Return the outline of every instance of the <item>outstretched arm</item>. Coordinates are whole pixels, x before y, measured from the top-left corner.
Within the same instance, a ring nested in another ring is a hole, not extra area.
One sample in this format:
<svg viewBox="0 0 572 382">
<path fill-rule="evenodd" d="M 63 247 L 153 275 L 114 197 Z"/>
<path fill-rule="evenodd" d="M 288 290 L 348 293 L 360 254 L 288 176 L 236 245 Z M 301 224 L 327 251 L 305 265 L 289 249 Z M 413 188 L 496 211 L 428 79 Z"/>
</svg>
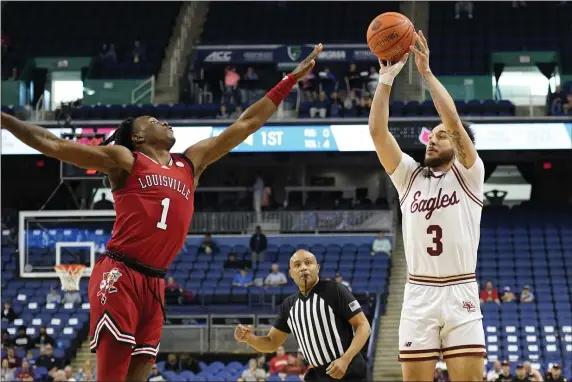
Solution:
<svg viewBox="0 0 572 382">
<path fill-rule="evenodd" d="M 226 129 L 220 135 L 202 141 L 190 147 L 185 151 L 184 155 L 190 159 L 195 168 L 195 174 L 197 178 L 206 167 L 225 155 L 242 142 L 249 136 L 261 128 L 266 121 L 272 116 L 282 101 L 289 93 L 291 89 L 311 71 L 315 64 L 315 60 L 322 50 L 322 45 L 318 44 L 314 49 L 312 53 L 302 61 L 298 67 L 290 74 L 285 77 L 279 84 L 263 98 L 246 109 L 236 122 Z"/>
<path fill-rule="evenodd" d="M 121 168 L 130 172 L 133 164 L 133 157 L 127 148 L 120 146 L 90 146 L 59 138 L 55 135 L 46 129 L 35 125 L 23 122 L 8 114 L 1 113 L 1 126 L 10 132 L 18 139 L 27 145 L 46 155 L 77 166 L 86 169 L 94 169 L 103 172 L 107 172 L 112 169 Z"/>
<path fill-rule="evenodd" d="M 406 62 L 408 55 L 405 55 L 401 61 L 393 65 L 387 65 L 380 61 L 381 68 L 380 73 L 380 81 L 375 92 L 372 103 L 369 119 L 369 128 L 379 160 L 387 173 L 391 175 L 397 169 L 402 157 L 402 152 L 396 140 L 390 132 L 388 127 L 390 94 L 393 81 Z"/>
<path fill-rule="evenodd" d="M 418 69 L 422 75 L 433 100 L 436 108 L 446 129 L 447 129 L 455 145 L 458 160 L 467 169 L 472 167 L 478 156 L 476 149 L 465 129 L 462 124 L 453 100 L 447 90 L 433 74 L 430 69 L 429 64 L 429 50 L 426 38 L 421 31 L 416 36 L 416 43 L 418 47 L 412 45 L 411 49 L 415 54 L 415 59 Z"/>
</svg>

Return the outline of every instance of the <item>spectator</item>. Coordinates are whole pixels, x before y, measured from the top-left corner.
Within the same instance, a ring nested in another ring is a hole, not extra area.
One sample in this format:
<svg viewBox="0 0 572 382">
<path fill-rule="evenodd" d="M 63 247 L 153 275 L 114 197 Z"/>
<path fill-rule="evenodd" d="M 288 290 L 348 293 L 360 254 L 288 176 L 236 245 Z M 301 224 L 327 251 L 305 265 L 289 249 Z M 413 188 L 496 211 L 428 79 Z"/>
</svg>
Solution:
<svg viewBox="0 0 572 382">
<path fill-rule="evenodd" d="M 105 43 L 103 43 L 100 49 L 99 54 L 99 61 L 102 62 L 103 62 L 104 59 L 106 54 L 107 54 L 108 49 L 108 45 Z"/>
<path fill-rule="evenodd" d="M 455 19 L 460 19 L 460 16 L 461 12 L 465 12 L 468 14 L 468 18 L 471 19 L 473 18 L 473 11 L 474 5 L 472 1 L 457 1 L 455 4 Z"/>
<path fill-rule="evenodd" d="M 243 109 L 241 105 L 236 105 L 235 108 L 234 112 L 230 114 L 230 119 L 237 119 L 242 115 L 243 111 Z"/>
<path fill-rule="evenodd" d="M 264 255 L 267 248 L 267 239 L 265 235 L 261 231 L 261 227 L 256 225 L 255 233 L 251 236 L 250 241 L 250 248 L 252 255 L 252 260 L 253 268 L 255 263 L 262 262 L 264 261 Z"/>
<path fill-rule="evenodd" d="M 348 93 L 353 91 L 359 94 L 362 90 L 362 79 L 360 74 L 357 70 L 356 64 L 352 63 L 349 67 L 349 71 L 345 74 L 345 81 Z"/>
<path fill-rule="evenodd" d="M 14 341 L 14 346 L 17 348 L 27 351 L 33 348 L 34 346 L 34 342 L 31 336 L 27 335 L 27 328 L 24 326 L 20 326 L 18 329 L 18 333 L 15 338 Z"/>
<path fill-rule="evenodd" d="M 46 303 L 51 304 L 49 303 L 60 304 L 61 302 L 61 296 L 55 287 L 50 287 L 50 293 L 47 294 L 46 299 Z"/>
<path fill-rule="evenodd" d="M 58 365 L 58 360 L 54 357 L 53 352 L 53 345 L 48 344 L 40 347 L 40 356 L 36 360 L 36 367 L 43 367 L 50 371 L 56 371 L 52 369 L 55 369 Z"/>
<path fill-rule="evenodd" d="M 228 257 L 224 264 L 224 268 L 227 269 L 241 269 L 245 267 L 246 265 L 244 261 L 241 261 L 237 260 L 235 252 L 231 252 Z"/>
<path fill-rule="evenodd" d="M 255 382 L 260 378 L 266 378 L 266 372 L 262 369 L 258 368 L 257 361 L 254 357 L 249 360 L 249 366 L 242 374 L 242 378 L 247 382 Z"/>
<path fill-rule="evenodd" d="M 501 367 L 501 371 L 497 379 L 496 378 L 496 382 L 511 382 L 513 381 L 513 377 L 511 374 L 510 364 L 509 362 L 505 360 L 506 361 L 502 361 Z"/>
<path fill-rule="evenodd" d="M 502 369 L 501 362 L 497 360 L 497 361 L 494 362 L 493 367 L 487 374 L 486 376 L 486 380 L 489 381 L 496 381 L 499 376 L 500 376 Z"/>
<path fill-rule="evenodd" d="M 284 346 L 280 346 L 276 351 L 276 356 L 275 356 L 270 360 L 269 371 L 270 374 L 273 375 L 281 371 L 287 366 L 288 362 L 288 356 L 285 352 Z"/>
<path fill-rule="evenodd" d="M 166 381 L 163 377 L 161 373 L 160 373 L 156 364 L 153 364 L 151 370 L 150 374 L 147 380 L 149 382 L 162 382 Z"/>
<path fill-rule="evenodd" d="M 500 305 L 500 302 L 497 289 L 493 287 L 493 283 L 489 279 L 486 283 L 486 284 L 485 288 L 481 290 L 480 295 L 480 301 L 481 303 L 490 302 L 494 302 Z"/>
<path fill-rule="evenodd" d="M 201 370 L 199 362 L 188 353 L 184 353 L 180 355 L 180 364 L 182 371 L 186 370 L 191 371 L 196 374 L 200 373 Z"/>
<path fill-rule="evenodd" d="M 206 233 L 199 247 L 198 253 L 201 254 L 205 254 L 212 255 L 218 252 L 218 247 L 216 243 L 212 238 L 211 234 L 210 233 Z"/>
<path fill-rule="evenodd" d="M 373 94 L 376 90 L 379 83 L 379 72 L 377 68 L 373 66 L 370 66 L 368 75 L 367 80 L 367 87 L 369 92 Z"/>
<path fill-rule="evenodd" d="M 565 382 L 567 381 L 562 374 L 561 368 L 559 364 L 556 363 L 552 365 L 552 366 L 547 372 L 545 377 L 545 381 L 548 382 Z"/>
<path fill-rule="evenodd" d="M 523 364 L 526 373 L 532 381 L 538 382 L 542 382 L 543 380 L 542 376 L 538 370 L 532 368 L 532 365 L 530 361 L 525 361 Z"/>
<path fill-rule="evenodd" d="M 2 332 L 2 349 L 4 350 L 8 348 L 13 346 L 13 341 L 10 337 L 10 335 L 9 333 L 5 328 Z"/>
<path fill-rule="evenodd" d="M 2 359 L 2 361 L 7 360 L 9 364 L 10 369 L 14 369 L 20 367 L 22 364 L 22 360 L 18 357 L 16 355 L 14 348 L 8 348 L 6 352 L 6 354 Z"/>
<path fill-rule="evenodd" d="M 12 306 L 11 302 L 8 301 L 4 303 L 4 307 L 2 311 L 2 315 L 1 318 L 3 321 L 6 320 L 9 322 L 13 322 L 18 316 L 13 309 Z"/>
<path fill-rule="evenodd" d="M 502 302 L 505 303 L 513 302 L 516 300 L 516 296 L 515 295 L 511 290 L 509 286 L 505 286 L 504 290 L 501 297 Z"/>
<path fill-rule="evenodd" d="M 28 350 L 26 354 L 26 359 L 29 363 L 29 365 L 33 368 L 35 368 L 35 362 L 36 362 L 33 356 L 33 354 L 32 350 Z"/>
<path fill-rule="evenodd" d="M 220 106 L 219 114 L 217 114 L 216 118 L 219 119 L 229 119 L 229 114 L 225 105 L 224 104 Z"/>
<path fill-rule="evenodd" d="M 257 358 L 257 368 L 261 369 L 265 371 L 265 373 L 268 373 L 269 367 L 268 369 L 268 365 L 266 361 L 266 357 L 264 354 L 260 354 Z"/>
<path fill-rule="evenodd" d="M 75 377 L 77 381 L 84 381 L 84 380 L 88 381 L 92 379 L 93 379 L 94 372 L 95 370 L 91 360 L 87 359 L 86 361 L 85 359 L 83 366 L 78 372 Z"/>
<path fill-rule="evenodd" d="M 21 368 L 17 369 L 14 375 L 16 379 L 16 380 L 23 381 L 28 380 L 31 378 L 33 382 L 34 374 L 33 370 L 30 366 L 30 364 L 27 359 L 22 360 L 22 364 Z"/>
<path fill-rule="evenodd" d="M 304 101 L 310 101 L 314 98 L 313 97 L 312 93 L 316 91 L 317 88 L 316 79 L 315 73 L 311 72 L 300 82 L 300 85 L 302 90 L 302 94 L 304 97 Z"/>
<path fill-rule="evenodd" d="M 298 353 L 298 355 L 289 354 L 288 359 L 288 363 L 283 370 L 288 375 L 295 375 L 299 376 L 302 375 L 306 372 L 307 368 L 304 363 L 303 356 L 299 355 L 302 353 Z"/>
<path fill-rule="evenodd" d="M 337 92 L 333 92 L 330 97 L 329 114 L 331 118 L 343 117 L 343 110 L 344 112 L 343 104 Z"/>
<path fill-rule="evenodd" d="M 527 285 L 525 285 L 520 295 L 520 302 L 523 303 L 527 303 L 534 302 L 534 296 L 530 290 L 530 287 Z"/>
<path fill-rule="evenodd" d="M 325 67 L 323 71 L 319 72 L 319 77 L 322 90 L 328 94 L 332 93 L 334 90 L 336 86 L 336 76 L 332 73 L 328 67 Z"/>
<path fill-rule="evenodd" d="M 48 344 L 52 346 L 54 345 L 54 342 L 53 337 L 48 334 L 47 333 L 47 328 L 42 326 L 39 330 L 39 334 L 37 338 L 36 338 L 34 342 L 36 347 L 40 347 Z"/>
<path fill-rule="evenodd" d="M 60 369 L 60 370 L 55 371 L 53 374 L 53 381 L 56 382 L 65 382 L 69 380 L 66 377 L 66 375 L 65 371 Z"/>
<path fill-rule="evenodd" d="M 249 270 L 245 268 L 240 270 L 240 272 L 235 275 L 233 282 L 233 286 L 242 287 L 248 287 L 252 285 L 253 283 L 253 276 L 247 271 Z"/>
<path fill-rule="evenodd" d="M 74 306 L 78 305 L 82 303 L 82 298 L 80 292 L 77 290 L 69 290 L 65 291 L 64 296 L 62 300 L 62 304 L 71 304 Z"/>
<path fill-rule="evenodd" d="M 66 381 L 71 382 L 76 382 L 76 380 L 73 376 L 73 372 L 72 367 L 68 365 L 68 366 L 65 367 L 64 370 Z"/>
<path fill-rule="evenodd" d="M 356 108 L 357 116 L 362 117 L 368 117 L 371 109 L 372 99 L 369 93 L 364 93 L 364 97 L 360 99 L 359 104 Z"/>
<path fill-rule="evenodd" d="M 223 102 L 236 103 L 240 102 L 240 100 L 235 100 L 237 93 L 238 86 L 240 79 L 240 75 L 236 72 L 236 68 L 230 66 L 225 69 L 224 86 L 224 95 Z"/>
<path fill-rule="evenodd" d="M 275 263 L 276 264 L 272 264 L 271 272 L 266 277 L 264 282 L 265 286 L 275 287 L 287 284 L 287 279 L 284 273 L 279 270 L 279 265 Z"/>
<path fill-rule="evenodd" d="M 352 289 L 350 283 L 344 280 L 343 281 L 343 276 L 338 271 L 335 276 L 335 281 L 338 283 L 340 283 L 347 287 L 350 291 L 351 293 Z"/>
<path fill-rule="evenodd" d="M 138 64 L 144 62 L 145 60 L 145 51 L 138 40 L 137 40 L 135 41 L 134 42 L 134 47 L 132 51 L 132 61 L 134 64 Z"/>
<path fill-rule="evenodd" d="M 567 102 L 564 104 L 563 105 L 563 110 L 565 114 L 570 114 L 572 111 L 572 93 L 569 93 L 566 98 Z"/>
<path fill-rule="evenodd" d="M 515 377 L 513 378 L 513 382 L 518 381 L 527 382 L 531 382 L 531 381 L 527 375 L 523 364 L 519 364 L 516 366 L 515 373 Z"/>
<path fill-rule="evenodd" d="M 344 116 L 351 116 L 355 117 L 356 115 L 356 106 L 358 102 L 358 99 L 355 92 L 353 91 L 349 93 L 349 94 L 344 101 Z"/>
<path fill-rule="evenodd" d="M 167 371 L 179 372 L 183 370 L 181 370 L 181 366 L 177 358 L 177 354 L 172 353 L 168 355 L 167 363 L 166 361 L 164 370 Z"/>
<path fill-rule="evenodd" d="M 15 369 L 10 366 L 8 359 L 4 358 L 2 361 L 2 365 L 0 376 L 0 380 L 3 381 L 13 381 L 15 378 L 14 373 Z"/>
<path fill-rule="evenodd" d="M 319 114 L 320 118 L 325 118 L 329 107 L 328 100 L 327 102 L 325 91 L 324 93 L 323 91 L 319 93 L 318 99 L 313 102 L 310 108 L 310 117 L 312 118 L 316 117 L 317 114 Z"/>
<path fill-rule="evenodd" d="M 391 256 L 392 247 L 392 243 L 390 239 L 386 238 L 384 232 L 380 232 L 377 237 L 373 242 L 371 255 L 375 255 L 379 253 L 385 253 Z"/>
<path fill-rule="evenodd" d="M 166 286 L 165 287 L 165 300 L 166 304 L 179 304 L 179 305 L 183 303 L 183 295 L 184 291 L 182 287 L 176 283 L 174 277 L 168 277 Z"/>
<path fill-rule="evenodd" d="M 250 105 L 255 101 L 256 92 L 258 84 L 257 83 L 259 78 L 257 74 L 252 67 L 248 67 L 247 71 L 244 76 L 245 81 L 242 86 L 246 88 L 242 90 L 244 102 Z"/>
</svg>

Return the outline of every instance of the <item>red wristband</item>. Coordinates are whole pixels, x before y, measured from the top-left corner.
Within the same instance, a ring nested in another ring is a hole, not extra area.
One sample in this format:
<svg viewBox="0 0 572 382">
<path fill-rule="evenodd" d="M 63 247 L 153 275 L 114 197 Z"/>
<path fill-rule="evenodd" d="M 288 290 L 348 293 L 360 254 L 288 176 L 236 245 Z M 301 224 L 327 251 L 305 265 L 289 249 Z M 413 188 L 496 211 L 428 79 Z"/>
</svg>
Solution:
<svg viewBox="0 0 572 382">
<path fill-rule="evenodd" d="M 287 76 L 282 79 L 279 83 L 266 94 L 266 97 L 270 99 L 277 107 L 281 104 L 288 95 L 293 87 L 297 84 L 297 80 L 292 74 L 288 74 Z"/>
</svg>

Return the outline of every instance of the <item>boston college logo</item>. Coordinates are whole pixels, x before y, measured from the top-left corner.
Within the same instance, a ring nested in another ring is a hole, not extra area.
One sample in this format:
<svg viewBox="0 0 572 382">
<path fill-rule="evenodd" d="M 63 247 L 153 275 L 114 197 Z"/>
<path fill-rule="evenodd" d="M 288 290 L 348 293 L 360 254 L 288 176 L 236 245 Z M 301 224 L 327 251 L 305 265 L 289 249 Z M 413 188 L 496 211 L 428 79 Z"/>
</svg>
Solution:
<svg viewBox="0 0 572 382">
<path fill-rule="evenodd" d="M 476 311 L 476 308 L 474 304 L 470 301 L 463 301 L 463 308 L 467 310 L 467 312 L 471 313 Z"/>
<path fill-rule="evenodd" d="M 105 304 L 107 300 L 107 294 L 116 293 L 118 289 L 114 285 L 122 275 L 117 268 L 113 268 L 111 271 L 103 273 L 103 279 L 100 283 L 100 289 L 97 294 L 97 296 L 101 296 L 101 304 Z"/>
</svg>

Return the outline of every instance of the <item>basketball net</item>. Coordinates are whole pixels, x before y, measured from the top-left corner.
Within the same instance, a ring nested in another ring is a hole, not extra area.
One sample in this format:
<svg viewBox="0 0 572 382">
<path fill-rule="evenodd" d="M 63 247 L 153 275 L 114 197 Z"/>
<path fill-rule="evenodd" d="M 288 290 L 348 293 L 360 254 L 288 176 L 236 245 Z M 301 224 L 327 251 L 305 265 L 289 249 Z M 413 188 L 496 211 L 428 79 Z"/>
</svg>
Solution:
<svg viewBox="0 0 572 382">
<path fill-rule="evenodd" d="M 60 265 L 56 265 L 54 268 L 59 277 L 61 281 L 62 286 L 62 290 L 68 291 L 72 290 L 79 291 L 80 280 L 82 276 L 83 271 L 86 267 L 85 265 L 77 264 L 64 264 Z"/>
</svg>

